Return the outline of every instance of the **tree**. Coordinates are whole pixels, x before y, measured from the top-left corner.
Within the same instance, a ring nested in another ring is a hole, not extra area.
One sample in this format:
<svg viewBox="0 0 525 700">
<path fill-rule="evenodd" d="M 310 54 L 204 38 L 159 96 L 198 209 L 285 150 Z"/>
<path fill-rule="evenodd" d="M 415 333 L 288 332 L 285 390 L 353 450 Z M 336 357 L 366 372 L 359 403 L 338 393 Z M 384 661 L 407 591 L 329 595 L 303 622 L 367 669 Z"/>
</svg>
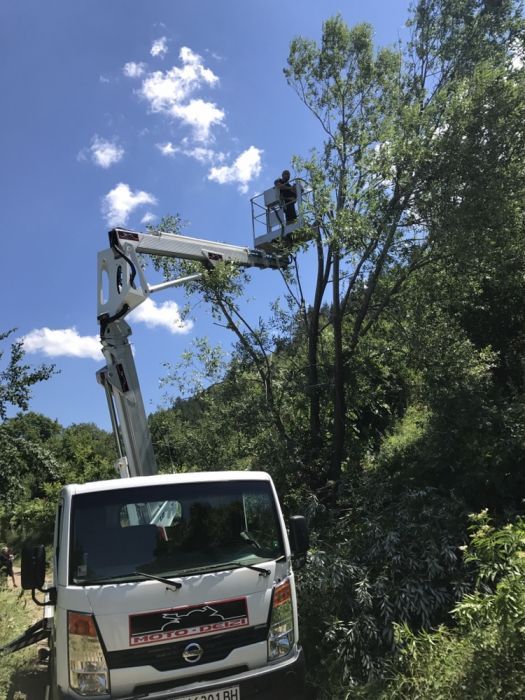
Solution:
<svg viewBox="0 0 525 700">
<path fill-rule="evenodd" d="M 31 389 L 36 383 L 49 379 L 55 371 L 54 366 L 44 364 L 34 369 L 23 362 L 25 355 L 22 340 L 11 343 L 9 358 L 0 373 L 0 479 L 2 483 L 2 490 L 0 494 L 0 504 L 13 502 L 14 497 L 22 489 L 21 480 L 32 468 L 39 469 L 42 465 L 44 473 L 53 472 L 53 466 L 38 444 L 22 437 L 13 436 L 4 423 L 9 406 L 28 410 Z M 10 330 L 0 334 L 0 342 L 5 341 L 15 330 Z M 0 350 L 0 361 L 5 353 Z"/>
<path fill-rule="evenodd" d="M 41 414 L 30 411 L 26 413 L 20 412 L 14 417 L 5 422 L 5 428 L 13 437 L 18 436 L 22 436 L 31 441 L 37 443 L 46 444 L 60 435 L 63 429 L 56 419 L 51 419 Z"/>
<path fill-rule="evenodd" d="M 12 343 L 10 349 L 10 354 L 7 364 L 0 372 L 0 422 L 6 419 L 8 405 L 27 410 L 29 404 L 31 387 L 37 383 L 49 379 L 55 371 L 54 366 L 43 364 L 34 369 L 23 363 L 25 354 L 22 341 L 18 340 Z M 15 331 L 13 329 L 6 332 L 0 333 L 0 342 L 4 341 Z M 0 361 L 5 352 L 0 350 Z"/>
<path fill-rule="evenodd" d="M 182 447 L 186 424 L 203 452 L 191 460 L 216 453 L 222 462 L 253 466 L 273 449 L 279 487 L 286 503 L 301 502 L 311 520 L 313 545 L 310 565 L 300 576 L 303 637 L 316 679 L 327 697 L 359 696 L 355 685 L 385 675 L 396 652 L 395 625 L 404 624 L 413 632 L 451 620 L 450 606 L 475 585 L 475 562 L 461 558 L 469 509 L 488 506 L 500 521 L 523 506 L 524 358 L 523 273 L 525 261 L 524 79 L 524 25 L 518 1 L 422 0 L 415 5 L 410 22 L 412 36 L 406 47 L 375 51 L 369 27 L 348 28 L 338 16 L 325 23 L 320 44 L 300 38 L 292 42 L 286 76 L 322 129 L 324 147 L 296 163 L 313 194 L 304 214 L 311 227 L 277 249 L 292 256 L 292 265 L 282 274 L 288 293 L 281 306 L 274 305 L 272 323 L 252 322 L 242 313 L 243 274 L 221 265 L 190 287 L 211 303 L 216 319 L 234 332 L 238 341 L 230 364 L 216 385 L 200 394 L 191 419 L 181 409 L 173 432 Z M 266 429 L 258 445 L 250 441 L 249 427 L 237 410 L 249 405 L 249 419 Z M 316 286 L 308 297 L 303 262 L 314 257 Z M 220 438 L 239 425 L 240 449 Z M 287 471 L 286 458 L 300 471 Z"/>
<path fill-rule="evenodd" d="M 2 448 L 0 467 L 4 488 L 0 496 L 0 530 L 12 533 L 12 537 L 20 541 L 27 539 L 48 543 L 52 540 L 55 509 L 60 490 L 67 483 L 82 483 L 87 481 L 116 477 L 111 461 L 116 457 L 114 441 L 111 435 L 92 424 L 78 424 L 64 428 L 58 423 L 40 414 L 29 412 L 6 420 L 0 427 L 0 444 Z"/>
<path fill-rule="evenodd" d="M 310 429 L 313 444 L 320 436 L 318 373 L 319 313 L 326 295 L 331 292 L 329 325 L 333 336 L 332 401 L 333 429 L 329 478 L 338 481 L 347 449 L 346 442 L 347 405 L 353 401 L 350 379 L 358 345 L 415 271 L 434 262 L 441 253 L 439 245 L 442 238 L 459 230 L 450 226 L 454 213 L 480 211 L 480 203 L 501 202 L 501 183 L 494 183 L 494 169 L 511 174 L 507 161 L 512 129 L 501 128 L 491 93 L 506 79 L 516 95 L 518 87 L 511 69 L 513 51 L 522 46 L 523 28 L 517 2 L 489 3 L 477 1 L 421 0 L 415 7 L 410 24 L 413 33 L 407 48 L 373 50 L 371 28 L 365 24 L 349 29 L 339 16 L 324 23 L 321 44 L 299 37 L 292 42 L 285 77 L 323 130 L 323 149 L 308 160 L 297 159 L 313 189 L 313 218 L 318 226 L 314 239 L 318 263 L 314 302 L 307 304 L 295 279 L 296 298 L 308 338 Z M 458 137 L 467 128 L 469 148 L 459 148 Z M 476 114 L 463 104 L 475 102 L 486 107 Z M 513 126 L 518 127 L 520 111 L 514 98 Z M 475 148 L 484 133 L 487 153 Z M 450 184 L 450 163 L 456 176 Z M 478 176 L 472 183 L 472 170 Z"/>
<path fill-rule="evenodd" d="M 285 76 L 320 127 L 323 143 L 308 159 L 296 158 L 296 164 L 311 190 L 311 203 L 304 208 L 307 225 L 278 251 L 292 256 L 292 265 L 282 274 L 287 290 L 284 308 L 275 307 L 273 323 L 250 321 L 238 300 L 244 291 L 245 273 L 223 264 L 188 286 L 190 292 L 199 292 L 210 303 L 217 322 L 226 325 L 235 334 L 237 361 L 256 372 L 263 388 L 267 412 L 283 449 L 300 469 L 314 465 L 319 477 L 310 481 L 312 486 L 338 482 L 360 437 L 355 408 L 358 402 L 360 346 L 418 270 L 454 259 L 457 249 L 471 244 L 473 236 L 461 237 L 483 225 L 489 237 L 502 224 L 504 188 L 514 203 L 519 187 L 516 165 L 523 155 L 522 122 L 522 72 L 514 68 L 523 48 L 523 27 L 518 2 L 487 3 L 481 0 L 419 0 L 409 22 L 412 34 L 408 45 L 375 50 L 370 26 L 347 27 L 339 15 L 324 22 L 320 44 L 301 37 L 292 40 Z M 296 408 L 306 402 L 309 428 L 298 430 L 282 387 L 296 394 Z M 314 256 L 315 284 L 311 298 L 306 295 L 301 262 Z M 274 361 L 275 350 L 292 337 L 295 353 L 286 367 Z M 177 268 L 185 272 L 195 270 L 184 262 Z M 180 231 L 180 216 L 170 222 Z M 503 90 L 505 101 L 496 99 Z"/>
</svg>

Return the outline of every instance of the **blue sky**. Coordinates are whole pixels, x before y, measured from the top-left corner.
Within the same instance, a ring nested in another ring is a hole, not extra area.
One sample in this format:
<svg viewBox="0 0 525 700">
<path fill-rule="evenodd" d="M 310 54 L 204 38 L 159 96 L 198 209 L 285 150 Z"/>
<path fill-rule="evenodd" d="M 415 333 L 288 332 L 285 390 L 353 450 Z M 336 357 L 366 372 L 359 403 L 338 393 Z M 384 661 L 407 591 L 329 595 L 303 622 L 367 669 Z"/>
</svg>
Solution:
<svg viewBox="0 0 525 700">
<path fill-rule="evenodd" d="M 18 329 L 13 337 L 23 338 L 29 363 L 53 362 L 61 373 L 34 389 L 31 408 L 65 424 L 92 422 L 109 429 L 105 397 L 94 377 L 102 363 L 96 318 L 96 253 L 107 246 L 107 232 L 114 224 L 144 231 L 146 224 L 176 211 L 187 221 L 187 235 L 242 245 L 252 245 L 250 197 L 269 187 L 294 154 L 304 155 L 322 139 L 318 127 L 282 75 L 291 39 L 297 35 L 318 39 L 323 20 L 339 11 L 349 25 L 366 20 L 374 26 L 377 44 L 390 44 L 406 36 L 407 0 L 369 0 L 365 3 L 325 0 L 285 3 L 274 0 L 192 0 L 17 0 L 0 7 L 0 82 L 4 96 L 0 119 L 0 136 L 4 303 L 0 330 Z M 162 362 L 176 362 L 196 337 L 206 336 L 227 346 L 230 338 L 214 325 L 208 309 L 200 303 L 183 333 L 176 323 L 178 310 L 186 302 L 181 289 L 159 293 L 150 307 L 131 323 L 136 361 L 147 411 L 155 410 L 162 400 L 158 381 L 164 374 Z M 247 312 L 254 317 L 266 314 L 279 288 L 278 272 L 254 271 L 246 300 Z"/>
</svg>

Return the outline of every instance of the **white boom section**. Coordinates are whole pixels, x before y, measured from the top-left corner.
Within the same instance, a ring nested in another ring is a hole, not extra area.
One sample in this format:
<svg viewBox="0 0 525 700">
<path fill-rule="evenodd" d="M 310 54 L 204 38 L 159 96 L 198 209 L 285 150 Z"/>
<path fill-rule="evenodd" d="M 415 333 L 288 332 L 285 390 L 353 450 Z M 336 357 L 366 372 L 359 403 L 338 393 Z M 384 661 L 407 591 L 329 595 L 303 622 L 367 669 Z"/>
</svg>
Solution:
<svg viewBox="0 0 525 700">
<path fill-rule="evenodd" d="M 132 330 L 123 318 L 154 292 L 199 277 L 202 273 L 152 286 L 148 284 L 136 253 L 141 253 L 196 261 L 202 263 L 204 270 L 210 270 L 221 261 L 232 262 L 240 266 L 277 269 L 286 267 L 288 261 L 262 251 L 167 233 L 142 233 L 117 228 L 109 232 L 110 247 L 98 253 L 98 316 L 102 349 L 107 365 L 97 373 L 98 382 L 105 388 L 114 433 L 119 453 L 118 468 L 121 476 L 143 476 L 158 473 L 152 442 L 131 348 L 128 340 Z"/>
</svg>

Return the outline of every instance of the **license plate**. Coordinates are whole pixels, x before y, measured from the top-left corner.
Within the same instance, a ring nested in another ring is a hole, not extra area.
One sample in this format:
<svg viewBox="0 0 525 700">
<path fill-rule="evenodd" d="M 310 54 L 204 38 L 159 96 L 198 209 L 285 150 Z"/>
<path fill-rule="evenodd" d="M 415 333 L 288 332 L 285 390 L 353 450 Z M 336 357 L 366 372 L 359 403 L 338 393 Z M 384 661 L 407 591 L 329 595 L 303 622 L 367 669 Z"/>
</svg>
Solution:
<svg viewBox="0 0 525 700">
<path fill-rule="evenodd" d="M 240 691 L 239 686 L 234 686 L 225 688 L 214 691 L 205 692 L 174 698 L 170 698 L 170 700 L 240 700 Z"/>
</svg>

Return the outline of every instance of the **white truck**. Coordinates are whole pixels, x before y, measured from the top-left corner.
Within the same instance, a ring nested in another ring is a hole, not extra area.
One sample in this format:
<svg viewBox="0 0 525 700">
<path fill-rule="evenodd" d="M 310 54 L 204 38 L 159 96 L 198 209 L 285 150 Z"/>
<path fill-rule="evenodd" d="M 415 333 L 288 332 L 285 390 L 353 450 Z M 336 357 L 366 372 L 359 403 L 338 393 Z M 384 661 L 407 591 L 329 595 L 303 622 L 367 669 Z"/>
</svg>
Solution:
<svg viewBox="0 0 525 700">
<path fill-rule="evenodd" d="M 208 472 L 158 475 L 151 439 L 129 341 L 131 331 L 123 317 L 155 291 L 185 281 L 180 279 L 150 287 L 137 254 L 160 255 L 200 261 L 208 271 L 223 259 L 244 266 L 277 268 L 285 262 L 267 252 L 163 233 L 154 234 L 115 229 L 110 232 L 110 247 L 98 255 L 98 312 L 102 346 L 107 365 L 97 376 L 105 389 L 119 454 L 118 469 L 124 478 L 63 487 L 58 504 L 52 556 L 52 584 L 45 588 L 45 553 L 42 545 L 23 550 L 21 584 L 38 603 L 36 590 L 44 592 L 45 619 L 30 630 L 11 650 L 48 636 L 49 640 L 50 698 L 85 700 L 109 698 L 156 700 L 301 700 L 304 696 L 304 659 L 299 637 L 292 556 L 304 557 L 309 543 L 304 517 L 293 516 L 286 525 L 272 480 L 266 472 L 213 471 L 213 454 Z"/>
</svg>

